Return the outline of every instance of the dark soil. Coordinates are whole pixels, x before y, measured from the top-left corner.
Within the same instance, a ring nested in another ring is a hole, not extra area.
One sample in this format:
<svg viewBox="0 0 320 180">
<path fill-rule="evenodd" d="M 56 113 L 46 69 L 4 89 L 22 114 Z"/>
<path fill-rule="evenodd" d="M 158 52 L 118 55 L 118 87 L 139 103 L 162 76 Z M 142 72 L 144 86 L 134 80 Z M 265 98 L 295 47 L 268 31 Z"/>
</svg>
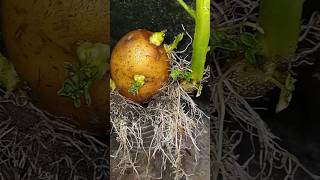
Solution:
<svg viewBox="0 0 320 180">
<path fill-rule="evenodd" d="M 88 180 L 105 179 L 108 177 L 108 158 L 107 137 L 103 137 L 104 141 L 100 141 L 96 138 L 82 131 L 78 130 L 71 125 L 63 123 L 56 119 L 47 119 L 43 114 L 38 112 L 28 104 L 23 106 L 17 105 L 12 102 L 3 102 L 6 100 L 1 97 L 0 100 L 0 162 L 0 179 L 34 180 L 41 179 L 75 179 L 79 178 Z"/>
</svg>

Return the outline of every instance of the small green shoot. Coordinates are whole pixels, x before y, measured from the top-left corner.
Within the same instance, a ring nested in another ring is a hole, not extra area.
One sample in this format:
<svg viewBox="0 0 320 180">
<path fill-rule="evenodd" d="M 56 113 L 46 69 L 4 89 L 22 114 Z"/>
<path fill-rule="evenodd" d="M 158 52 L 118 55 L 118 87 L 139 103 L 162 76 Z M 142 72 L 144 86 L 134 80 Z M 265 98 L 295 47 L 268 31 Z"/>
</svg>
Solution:
<svg viewBox="0 0 320 180">
<path fill-rule="evenodd" d="M 109 81 L 110 85 L 111 92 L 114 92 L 116 88 L 116 85 L 114 81 L 110 78 L 110 83 Z"/>
<path fill-rule="evenodd" d="M 87 105 L 91 105 L 90 87 L 94 81 L 102 78 L 106 72 L 107 68 L 107 59 L 109 58 L 110 52 L 109 46 L 104 44 L 98 43 L 94 43 L 96 44 L 85 42 L 79 46 L 77 50 L 78 58 L 78 63 L 74 64 L 66 63 L 65 65 L 65 69 L 68 74 L 68 78 L 65 81 L 62 88 L 58 91 L 58 95 L 68 97 L 72 99 L 75 107 L 78 108 L 81 106 L 81 97 L 83 97 Z"/>
<path fill-rule="evenodd" d="M 149 41 L 150 43 L 156 45 L 156 46 L 160 46 L 163 42 L 164 40 L 165 34 L 167 30 L 164 30 L 160 32 L 155 32 L 150 36 Z"/>
<path fill-rule="evenodd" d="M 281 92 L 278 103 L 276 107 L 276 111 L 277 113 L 287 108 L 288 107 L 290 102 L 292 98 L 292 93 L 295 89 L 295 85 L 294 85 L 296 81 L 291 75 L 290 73 L 289 73 L 286 79 L 285 85 L 282 89 L 281 87 Z"/>
<path fill-rule="evenodd" d="M 177 69 L 173 69 L 172 71 L 171 69 L 170 77 L 171 77 L 173 81 L 177 81 L 182 75 L 182 71 Z"/>
<path fill-rule="evenodd" d="M 170 53 L 177 48 L 178 44 L 180 43 L 184 36 L 184 33 L 181 33 L 177 35 L 174 40 L 170 45 L 164 44 L 164 47 L 167 53 Z"/>
<path fill-rule="evenodd" d="M 182 83 L 185 90 L 190 91 L 196 90 L 197 92 L 196 97 L 199 97 L 201 94 L 203 87 L 201 83 L 199 82 L 192 81 L 192 75 L 191 70 L 187 70 L 183 71 L 178 69 L 175 69 L 171 70 L 170 76 L 173 81 L 182 80 Z"/>
<path fill-rule="evenodd" d="M 197 91 L 196 97 L 199 97 L 201 94 L 203 88 L 202 84 L 198 83 L 200 84 L 198 84 L 195 86 Z"/>
<path fill-rule="evenodd" d="M 132 85 L 128 91 L 130 93 L 134 95 L 138 95 L 139 93 L 140 88 L 144 85 L 145 81 L 145 76 L 141 75 L 134 75 L 133 81 L 134 80 Z"/>
<path fill-rule="evenodd" d="M 192 82 L 192 75 L 190 70 L 186 71 L 184 71 L 177 69 L 172 69 L 170 74 L 170 78 L 171 77 L 173 81 L 176 81 L 181 79 L 190 83 Z"/>
<path fill-rule="evenodd" d="M 277 113 L 287 108 L 288 107 L 292 97 L 292 93 L 295 89 L 295 85 L 294 85 L 296 81 L 291 75 L 289 72 L 285 80 L 282 80 L 286 82 L 280 82 L 280 81 L 273 77 L 269 77 L 268 80 L 274 84 L 276 86 L 281 89 L 281 92 L 278 103 L 276 107 L 276 111 Z"/>
<path fill-rule="evenodd" d="M 85 65 L 78 66 L 69 63 L 65 63 L 65 68 L 68 73 L 68 77 L 69 77 L 64 83 L 62 89 L 58 90 L 58 95 L 62 96 L 69 97 L 74 100 L 74 106 L 78 108 L 81 106 L 81 97 L 83 96 L 87 105 L 91 105 L 91 100 L 89 92 L 90 87 L 92 83 L 96 78 L 98 70 L 95 66 Z"/>
</svg>

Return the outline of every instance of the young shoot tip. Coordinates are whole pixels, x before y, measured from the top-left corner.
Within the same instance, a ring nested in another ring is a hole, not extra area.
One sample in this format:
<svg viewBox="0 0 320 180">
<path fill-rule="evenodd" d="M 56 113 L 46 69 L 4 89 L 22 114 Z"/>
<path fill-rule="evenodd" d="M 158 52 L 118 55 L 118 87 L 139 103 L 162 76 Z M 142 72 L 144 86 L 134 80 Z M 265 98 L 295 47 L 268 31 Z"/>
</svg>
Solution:
<svg viewBox="0 0 320 180">
<path fill-rule="evenodd" d="M 138 95 L 139 93 L 140 88 L 144 85 L 145 81 L 145 76 L 141 75 L 134 75 L 133 79 L 134 81 L 132 85 L 128 91 L 129 92 L 133 94 L 134 95 Z"/>
<path fill-rule="evenodd" d="M 164 40 L 165 34 L 167 31 L 168 30 L 163 30 L 159 32 L 155 32 L 150 36 L 149 41 L 150 43 L 156 45 L 156 46 L 160 46 L 163 42 Z"/>
<path fill-rule="evenodd" d="M 177 48 L 179 44 L 182 40 L 184 36 L 184 33 L 180 33 L 176 36 L 175 36 L 174 40 L 170 45 L 166 44 L 164 44 L 165 51 L 168 53 L 170 53 Z"/>
<path fill-rule="evenodd" d="M 114 81 L 110 78 L 109 84 L 110 86 L 111 92 L 114 92 L 116 88 L 116 85 Z"/>
</svg>

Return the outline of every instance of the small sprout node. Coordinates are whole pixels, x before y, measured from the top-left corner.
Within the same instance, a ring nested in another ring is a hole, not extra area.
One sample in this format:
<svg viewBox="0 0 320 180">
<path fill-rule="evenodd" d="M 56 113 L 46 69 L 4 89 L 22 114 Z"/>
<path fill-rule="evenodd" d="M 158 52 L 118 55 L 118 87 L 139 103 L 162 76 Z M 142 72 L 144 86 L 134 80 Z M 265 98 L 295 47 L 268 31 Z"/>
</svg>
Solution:
<svg viewBox="0 0 320 180">
<path fill-rule="evenodd" d="M 164 40 L 165 34 L 167 30 L 162 30 L 164 31 L 156 32 L 155 32 L 150 36 L 149 41 L 150 43 L 156 45 L 156 46 L 160 46 L 163 42 Z"/>
<path fill-rule="evenodd" d="M 200 83 L 196 85 L 197 92 L 196 97 L 200 97 L 203 87 L 202 84 L 201 85 Z"/>
<path fill-rule="evenodd" d="M 145 76 L 141 75 L 135 75 L 133 79 L 134 79 L 134 81 L 132 85 L 129 90 L 129 92 L 135 95 L 138 95 L 139 93 L 140 88 L 144 85 L 145 81 Z"/>
<path fill-rule="evenodd" d="M 94 43 L 84 42 L 77 48 L 78 62 L 73 64 L 69 63 L 65 63 L 65 69 L 68 74 L 68 79 L 65 80 L 63 87 L 59 90 L 57 94 L 61 96 L 68 97 L 72 99 L 76 108 L 79 108 L 81 105 L 81 97 L 85 97 L 84 98 L 86 105 L 90 106 L 91 102 L 90 89 L 94 81 L 99 80 L 97 79 L 102 79 L 107 69 L 107 59 L 110 54 L 110 47 L 107 45 L 99 43 Z"/>
<path fill-rule="evenodd" d="M 170 45 L 164 44 L 164 47 L 167 53 L 170 53 L 177 48 L 178 44 L 180 43 L 184 36 L 184 33 L 181 33 L 177 35 L 174 40 Z"/>
<path fill-rule="evenodd" d="M 278 103 L 276 107 L 276 111 L 277 113 L 285 109 L 289 106 L 292 97 L 292 93 L 295 89 L 295 85 L 294 85 L 296 81 L 291 75 L 289 72 L 285 82 L 285 86 L 281 88 L 281 92 L 280 97 Z"/>
<path fill-rule="evenodd" d="M 110 85 L 111 92 L 114 92 L 116 88 L 116 85 L 114 81 L 110 78 L 110 83 L 109 81 Z"/>
<path fill-rule="evenodd" d="M 185 70 L 187 71 L 183 71 L 178 69 L 172 69 L 170 75 L 170 76 L 173 81 L 177 81 L 177 80 L 181 79 L 190 83 L 192 80 L 192 78 L 191 71 Z"/>
</svg>

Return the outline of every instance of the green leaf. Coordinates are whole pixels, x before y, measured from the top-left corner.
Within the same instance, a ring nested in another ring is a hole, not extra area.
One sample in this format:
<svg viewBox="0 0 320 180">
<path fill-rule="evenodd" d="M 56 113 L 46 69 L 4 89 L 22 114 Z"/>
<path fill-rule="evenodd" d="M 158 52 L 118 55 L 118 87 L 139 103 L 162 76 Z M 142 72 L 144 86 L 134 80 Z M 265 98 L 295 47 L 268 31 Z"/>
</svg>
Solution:
<svg viewBox="0 0 320 180">
<path fill-rule="evenodd" d="M 249 48 L 244 48 L 244 54 L 246 62 L 253 65 L 253 64 L 257 64 L 256 63 L 255 51 L 253 49 Z"/>
<path fill-rule="evenodd" d="M 230 39 L 225 39 L 225 41 L 224 39 L 218 47 L 225 50 L 233 51 L 237 51 L 239 49 L 238 44 L 234 41 Z"/>
<path fill-rule="evenodd" d="M 211 36 L 210 47 L 211 45 L 211 51 L 216 50 L 214 49 L 219 48 L 225 50 L 231 51 L 235 51 L 239 49 L 237 42 L 232 39 L 226 32 L 220 31 L 214 31 Z"/>
<path fill-rule="evenodd" d="M 214 31 L 211 33 L 210 42 L 210 46 L 214 48 L 218 47 L 224 39 L 227 39 L 227 36 L 225 32 L 221 31 Z"/>
<path fill-rule="evenodd" d="M 257 43 L 257 41 L 254 35 L 250 33 L 245 32 L 240 35 L 240 40 L 245 46 L 253 48 L 256 47 Z"/>
<path fill-rule="evenodd" d="M 191 71 L 185 71 L 183 74 L 183 79 L 187 81 L 187 82 L 191 82 L 192 80 L 192 75 Z"/>
</svg>

